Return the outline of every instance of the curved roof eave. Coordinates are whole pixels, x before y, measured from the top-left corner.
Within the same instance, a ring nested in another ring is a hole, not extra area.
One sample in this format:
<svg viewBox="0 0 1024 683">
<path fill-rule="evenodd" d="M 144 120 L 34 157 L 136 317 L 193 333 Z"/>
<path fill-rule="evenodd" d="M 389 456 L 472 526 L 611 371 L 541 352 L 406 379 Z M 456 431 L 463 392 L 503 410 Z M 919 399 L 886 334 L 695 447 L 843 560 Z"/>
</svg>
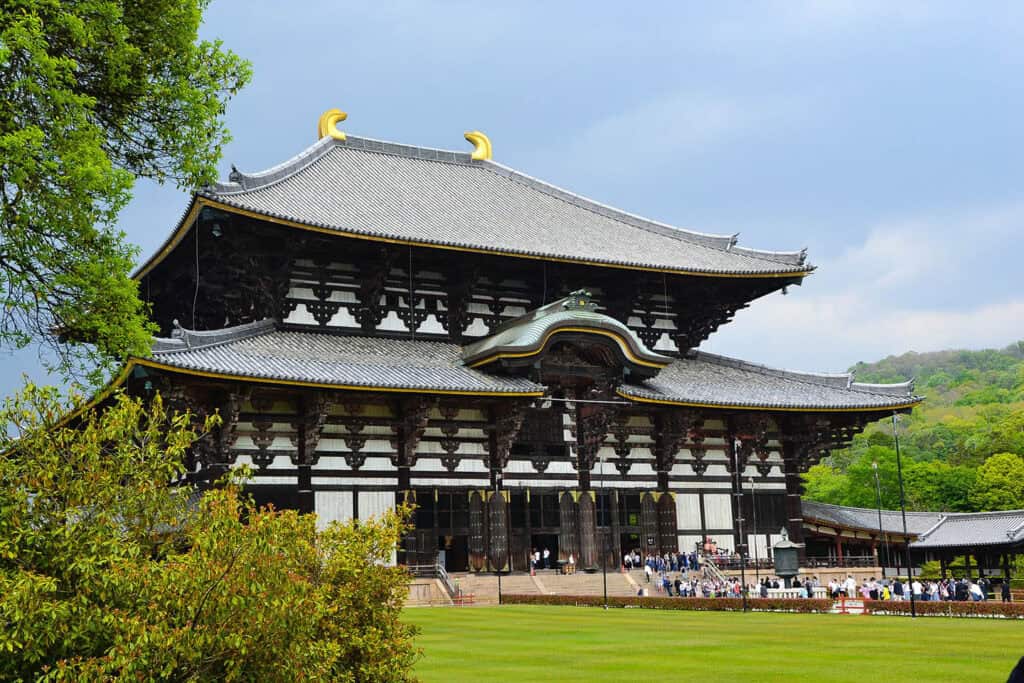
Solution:
<svg viewBox="0 0 1024 683">
<path fill-rule="evenodd" d="M 922 402 L 923 398 L 916 398 L 910 401 L 888 405 L 863 405 L 851 404 L 844 406 L 828 406 L 779 404 L 763 403 L 722 403 L 693 401 L 671 398 L 653 398 L 633 394 L 620 388 L 616 393 L 623 398 L 636 402 L 685 407 L 708 408 L 712 409 L 777 412 L 831 413 L 879 413 L 880 417 L 896 411 L 902 411 L 912 409 Z"/>
<path fill-rule="evenodd" d="M 188 234 L 200 210 L 205 206 L 240 215 L 261 219 L 274 224 L 321 234 L 409 246 L 545 261 L 555 263 L 569 263 L 602 267 L 689 276 L 722 279 L 759 279 L 763 280 L 802 279 L 812 274 L 817 267 L 808 264 L 789 271 L 711 271 L 653 266 L 630 262 L 550 256 L 535 252 L 511 250 L 487 249 L 465 244 L 409 239 L 398 236 L 381 236 L 355 230 L 344 230 L 324 224 L 304 222 L 267 212 L 258 212 L 238 206 L 221 199 L 214 199 L 198 191 L 193 196 L 192 201 L 174 231 L 154 254 L 136 269 L 132 276 L 136 280 L 142 279 L 161 263 Z"/>
<path fill-rule="evenodd" d="M 200 207 L 207 206 L 254 217 L 289 227 L 353 238 L 415 246 L 482 253 L 555 262 L 563 262 L 704 277 L 768 279 L 801 279 L 814 271 L 814 267 L 806 262 L 806 250 L 787 252 L 760 250 L 736 246 L 737 235 L 715 235 L 680 228 L 608 206 L 489 160 L 475 161 L 466 153 L 419 147 L 350 136 L 345 142 L 327 136 L 285 162 L 259 173 L 241 173 L 233 168 L 229 182 L 217 183 L 194 193 L 190 206 L 174 231 L 157 252 L 141 265 L 132 276 L 137 279 L 144 277 L 163 260 L 186 235 Z M 248 207 L 235 199 L 253 191 L 265 189 L 292 178 L 338 147 L 485 170 L 521 185 L 634 228 L 682 242 L 688 242 L 724 254 L 734 254 L 747 260 L 746 267 L 673 267 L 671 263 L 651 265 L 617 258 L 585 257 L 515 248 L 520 245 L 495 247 L 419 236 L 387 234 L 378 227 L 371 230 L 349 225 L 321 223 L 302 217 L 275 213 L 263 207 Z M 756 267 L 758 261 L 765 263 L 763 268 Z"/>
</svg>

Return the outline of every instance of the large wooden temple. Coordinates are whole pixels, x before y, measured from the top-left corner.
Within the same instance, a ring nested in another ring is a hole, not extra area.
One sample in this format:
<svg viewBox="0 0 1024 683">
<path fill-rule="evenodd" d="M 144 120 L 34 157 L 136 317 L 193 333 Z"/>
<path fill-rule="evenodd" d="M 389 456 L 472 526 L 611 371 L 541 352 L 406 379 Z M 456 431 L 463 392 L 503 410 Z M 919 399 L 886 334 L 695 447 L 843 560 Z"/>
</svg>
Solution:
<svg viewBox="0 0 1024 683">
<path fill-rule="evenodd" d="M 135 275 L 162 333 L 149 358 L 131 358 L 118 381 L 135 395 L 159 391 L 179 408 L 223 415 L 223 426 L 194 445 L 188 481 L 204 487 L 234 465 L 249 463 L 256 472 L 251 491 L 258 501 L 317 513 L 323 521 L 365 518 L 408 499 L 416 502 L 415 527 L 397 554 L 402 563 L 444 562 L 450 570 L 523 569 L 531 548 L 545 548 L 585 569 L 618 562 L 624 550 L 688 551 L 707 538 L 723 548 L 765 552 L 784 525 L 791 540 L 802 539 L 801 473 L 870 422 L 917 404 L 911 385 L 862 385 L 847 374 L 808 374 L 781 370 L 697 351 L 702 341 L 757 298 L 801 282 L 812 270 L 803 252 L 767 252 L 738 247 L 735 238 L 690 232 L 608 207 L 495 163 L 487 136 L 467 132 L 473 151 L 452 152 L 347 136 L 336 127 L 345 115 L 333 109 L 320 120 L 320 141 L 288 161 L 261 173 L 232 172 L 227 181 L 198 191 L 173 234 Z"/>
</svg>

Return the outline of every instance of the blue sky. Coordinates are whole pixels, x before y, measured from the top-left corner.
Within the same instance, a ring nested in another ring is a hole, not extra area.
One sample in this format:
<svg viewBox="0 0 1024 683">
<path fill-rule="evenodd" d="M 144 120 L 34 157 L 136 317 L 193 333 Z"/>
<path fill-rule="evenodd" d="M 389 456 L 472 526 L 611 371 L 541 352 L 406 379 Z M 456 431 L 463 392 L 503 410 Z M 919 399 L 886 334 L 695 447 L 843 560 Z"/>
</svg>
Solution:
<svg viewBox="0 0 1024 683">
<path fill-rule="evenodd" d="M 205 31 L 254 63 L 254 81 L 228 108 L 228 123 L 234 136 L 221 166 L 255 171 L 277 164 L 314 142 L 318 114 L 335 106 L 350 113 L 342 128 L 359 135 L 451 149 L 470 149 L 461 132 L 478 128 L 490 136 L 499 162 L 620 208 L 702 232 L 738 233 L 744 246 L 784 250 L 806 247 L 818 271 L 800 287 L 758 301 L 704 344 L 704 349 L 795 369 L 832 370 L 906 350 L 999 346 L 1024 337 L 1024 295 L 1020 238 L 1024 231 L 1024 4 L 860 1 L 705 3 L 270 2 L 219 0 L 208 10 Z M 120 225 L 147 257 L 166 236 L 188 203 L 187 192 L 141 184 Z M 24 369 L 39 377 L 33 352 L 5 357 L 0 390 L 13 391 Z"/>
</svg>

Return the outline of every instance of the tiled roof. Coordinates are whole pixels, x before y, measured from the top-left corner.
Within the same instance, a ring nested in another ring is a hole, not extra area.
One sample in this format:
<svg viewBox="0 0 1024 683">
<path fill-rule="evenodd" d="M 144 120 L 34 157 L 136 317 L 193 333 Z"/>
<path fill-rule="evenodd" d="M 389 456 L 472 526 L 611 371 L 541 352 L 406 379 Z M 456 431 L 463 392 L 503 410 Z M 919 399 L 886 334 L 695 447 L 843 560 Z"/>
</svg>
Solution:
<svg viewBox="0 0 1024 683">
<path fill-rule="evenodd" d="M 948 514 L 933 528 L 927 531 L 911 544 L 911 548 L 922 549 L 949 547 L 1011 545 L 1024 543 L 1024 510 L 975 513 L 960 513 Z"/>
<path fill-rule="evenodd" d="M 789 409 L 824 409 L 845 410 L 894 408 L 921 400 L 913 395 L 913 382 L 888 385 L 862 384 L 854 382 L 851 374 L 816 374 L 781 370 L 702 352 L 691 352 L 662 370 L 657 377 L 638 384 L 627 384 L 620 387 L 619 393 L 627 398 L 674 403 L 707 405 L 711 406 Z"/>
<path fill-rule="evenodd" d="M 171 339 L 156 339 L 152 361 L 183 370 L 285 382 L 434 391 L 517 393 L 544 391 L 543 386 L 521 378 L 492 374 L 468 367 L 462 358 L 464 347 L 450 343 L 427 340 L 395 339 L 305 331 L 278 330 L 275 321 L 267 320 L 217 331 L 199 332 L 177 329 Z M 841 375 L 813 375 L 787 372 L 700 353 L 672 361 L 657 377 L 641 384 L 620 386 L 620 394 L 632 399 L 649 397 L 674 402 L 712 406 L 741 406 L 767 409 L 789 407 L 812 409 L 878 409 L 912 401 L 910 384 L 898 385 L 889 393 L 866 391 L 840 381 Z"/>
<path fill-rule="evenodd" d="M 861 529 L 873 532 L 879 529 L 879 514 L 877 509 L 869 509 L 834 505 L 804 499 L 802 503 L 803 518 L 807 521 L 825 524 L 834 524 L 843 528 Z M 907 512 L 907 530 L 910 535 L 919 535 L 929 530 L 943 518 L 944 513 L 936 512 Z M 883 532 L 903 535 L 903 524 L 901 511 L 881 510 Z"/>
<path fill-rule="evenodd" d="M 691 232 L 621 211 L 566 191 L 488 160 L 472 160 L 469 154 L 415 147 L 350 136 L 343 142 L 327 136 L 295 158 L 267 171 L 253 174 L 232 173 L 231 182 L 218 184 L 201 192 L 199 196 L 265 216 L 341 232 L 425 244 L 545 258 L 706 274 L 775 275 L 791 273 L 798 277 L 810 270 L 803 252 L 771 252 L 735 247 L 735 237 Z"/>
<path fill-rule="evenodd" d="M 1024 510 L 969 513 L 925 512 L 906 512 L 908 534 L 918 537 L 910 543 L 913 549 L 926 549 L 948 547 L 963 547 L 1024 544 Z M 878 530 L 878 510 L 834 505 L 807 500 L 802 500 L 802 510 L 805 521 L 827 525 L 832 524 L 843 527 L 874 532 Z M 900 511 L 882 510 L 882 528 L 884 533 L 903 534 L 902 516 Z"/>
<path fill-rule="evenodd" d="M 401 340 L 278 330 L 273 321 L 264 321 L 216 332 L 176 331 L 175 338 L 156 340 L 152 360 L 161 365 L 183 370 L 283 382 L 295 382 L 334 386 L 422 390 L 428 392 L 532 393 L 543 391 L 543 387 L 521 378 L 493 376 L 464 366 L 460 359 L 461 346 L 430 341 Z"/>
</svg>

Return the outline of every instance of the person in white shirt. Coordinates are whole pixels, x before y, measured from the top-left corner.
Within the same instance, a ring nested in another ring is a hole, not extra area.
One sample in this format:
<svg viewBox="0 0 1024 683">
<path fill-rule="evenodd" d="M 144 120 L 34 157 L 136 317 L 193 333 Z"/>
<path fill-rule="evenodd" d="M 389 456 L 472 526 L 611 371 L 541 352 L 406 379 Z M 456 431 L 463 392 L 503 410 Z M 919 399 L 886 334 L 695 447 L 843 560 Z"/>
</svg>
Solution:
<svg viewBox="0 0 1024 683">
<path fill-rule="evenodd" d="M 914 580 L 911 585 L 912 590 L 914 598 L 919 600 L 921 598 L 923 586 L 919 580 L 915 579 Z"/>
<path fill-rule="evenodd" d="M 845 589 L 846 597 L 851 598 L 857 598 L 857 581 L 849 574 L 845 582 Z"/>
<path fill-rule="evenodd" d="M 543 561 L 545 570 L 550 568 L 550 551 L 546 546 L 543 551 Z"/>
</svg>

